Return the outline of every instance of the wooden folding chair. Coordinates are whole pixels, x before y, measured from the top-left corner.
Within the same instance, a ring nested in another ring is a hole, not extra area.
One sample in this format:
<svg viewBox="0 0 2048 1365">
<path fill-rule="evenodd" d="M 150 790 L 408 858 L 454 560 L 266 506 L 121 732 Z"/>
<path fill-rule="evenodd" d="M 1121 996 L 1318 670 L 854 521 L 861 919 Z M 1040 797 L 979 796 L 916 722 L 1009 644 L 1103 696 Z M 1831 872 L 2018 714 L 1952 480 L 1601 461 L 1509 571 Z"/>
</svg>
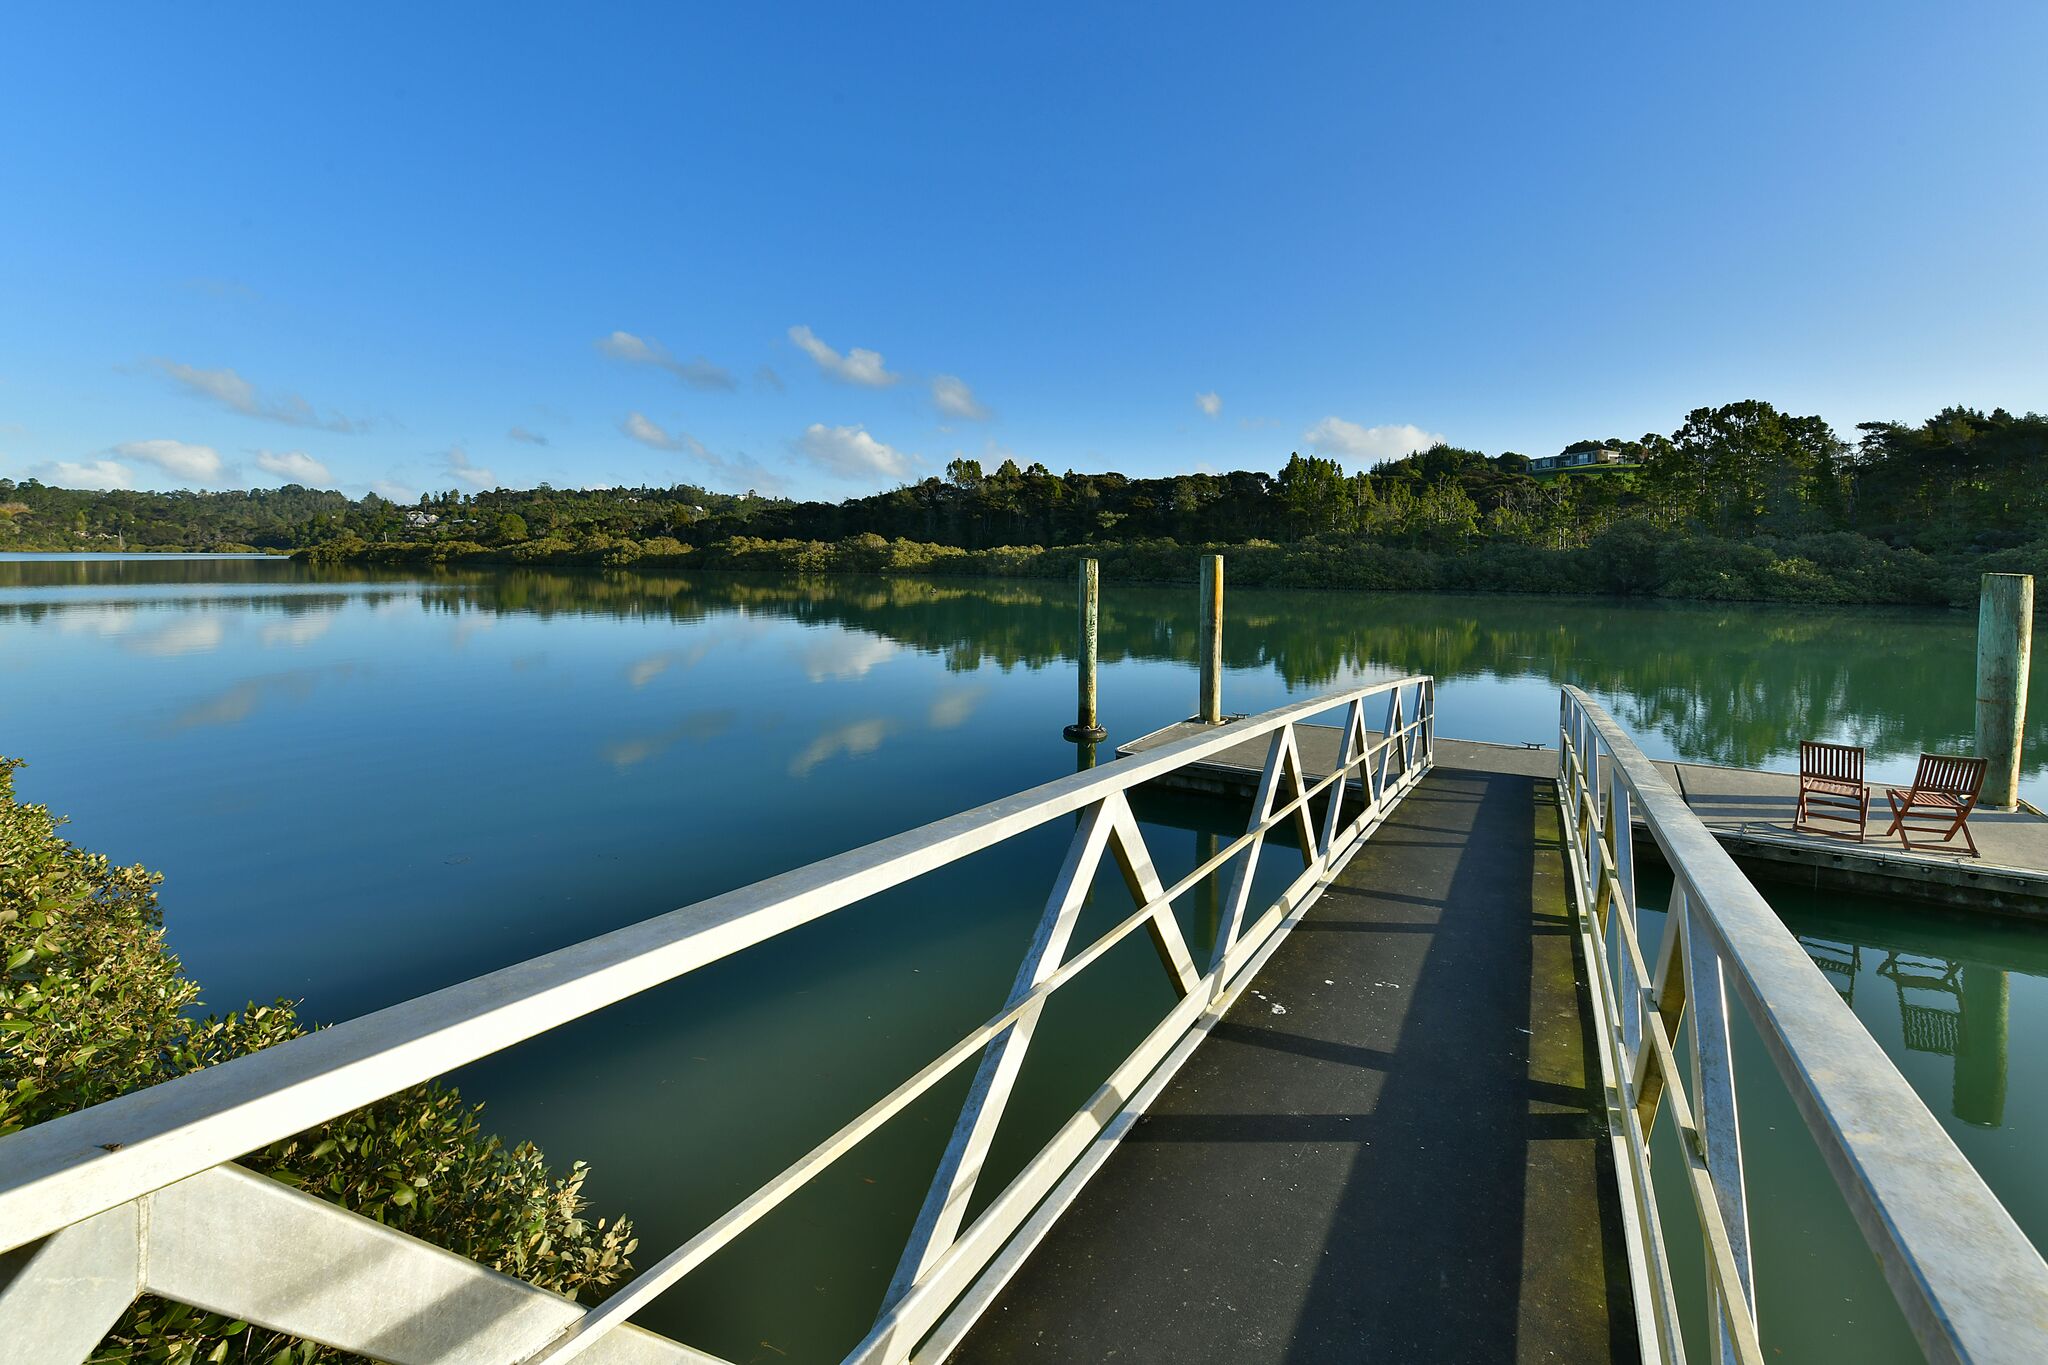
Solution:
<svg viewBox="0 0 2048 1365">
<path fill-rule="evenodd" d="M 1861 747 L 1803 740 L 1800 746 L 1799 794 L 1794 823 L 1796 831 L 1864 841 L 1870 794 L 1864 779 L 1865 752 Z M 1836 822 L 1853 827 L 1853 831 L 1817 828 L 1814 821 Z"/>
<path fill-rule="evenodd" d="M 1922 754 L 1911 788 L 1887 788 L 1887 799 L 1894 817 L 1886 836 L 1897 834 L 1905 848 L 1912 851 L 1911 833 L 1938 834 L 1940 843 L 1948 843 L 1960 832 L 1971 856 L 1980 856 L 1966 823 L 1977 802 L 1988 765 L 1987 759 Z M 1909 824 L 1908 819 L 1916 816 L 1933 819 L 1933 824 Z M 1922 840 L 1922 846 L 1934 841 Z"/>
</svg>

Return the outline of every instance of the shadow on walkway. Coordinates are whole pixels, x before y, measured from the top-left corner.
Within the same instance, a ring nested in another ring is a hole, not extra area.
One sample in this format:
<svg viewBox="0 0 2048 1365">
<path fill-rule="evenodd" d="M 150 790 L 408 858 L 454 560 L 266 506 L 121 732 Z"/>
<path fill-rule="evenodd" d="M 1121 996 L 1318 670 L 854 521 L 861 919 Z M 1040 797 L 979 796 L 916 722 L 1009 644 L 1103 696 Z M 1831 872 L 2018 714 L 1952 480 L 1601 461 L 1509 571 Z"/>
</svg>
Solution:
<svg viewBox="0 0 2048 1365">
<path fill-rule="evenodd" d="M 1552 788 L 1530 778 L 1437 770 L 1411 795 L 1303 922 L 1015 1278 L 955 1356 L 960 1360 L 1267 1362 L 1601 1360 L 1634 1356 L 1626 1282 L 1588 1029 L 1580 1011 Z"/>
</svg>

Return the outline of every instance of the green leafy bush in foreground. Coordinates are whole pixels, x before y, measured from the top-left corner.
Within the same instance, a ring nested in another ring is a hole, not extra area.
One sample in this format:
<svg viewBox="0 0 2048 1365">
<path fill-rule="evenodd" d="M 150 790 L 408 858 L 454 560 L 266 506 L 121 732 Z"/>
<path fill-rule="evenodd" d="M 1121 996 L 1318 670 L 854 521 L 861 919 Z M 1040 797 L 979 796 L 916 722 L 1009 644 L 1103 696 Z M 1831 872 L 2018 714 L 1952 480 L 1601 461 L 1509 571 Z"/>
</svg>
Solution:
<svg viewBox="0 0 2048 1365">
<path fill-rule="evenodd" d="M 289 1039 L 307 1030 L 286 1002 L 197 1019 L 198 989 L 166 950 L 157 895 L 160 874 L 80 850 L 56 834 L 60 821 L 44 806 L 19 804 L 13 789 L 18 760 L 0 758 L 0 1103 L 0 1135 Z M 466 1104 L 454 1089 L 427 1083 L 243 1157 L 246 1167 L 547 1289 L 573 1296 L 604 1290 L 626 1274 L 635 1245 L 630 1222 L 585 1219 L 582 1162 L 558 1177 L 531 1143 L 509 1148 L 480 1128 L 480 1105 Z M 92 1360 L 169 1362 L 224 1361 L 341 1361 L 342 1354 L 189 1308 L 145 1297 L 124 1316 Z"/>
</svg>

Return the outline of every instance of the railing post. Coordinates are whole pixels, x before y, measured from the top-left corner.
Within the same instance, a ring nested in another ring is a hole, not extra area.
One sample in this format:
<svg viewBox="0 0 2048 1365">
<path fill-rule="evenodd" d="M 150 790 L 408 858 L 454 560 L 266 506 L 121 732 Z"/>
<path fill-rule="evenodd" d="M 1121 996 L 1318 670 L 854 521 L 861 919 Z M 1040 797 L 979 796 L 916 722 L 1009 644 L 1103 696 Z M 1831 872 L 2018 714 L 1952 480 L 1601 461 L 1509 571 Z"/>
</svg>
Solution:
<svg viewBox="0 0 2048 1365">
<path fill-rule="evenodd" d="M 30 1246 L 0 1256 L 0 1361 L 68 1364 L 87 1360 L 143 1288 L 142 1210 L 139 1200 L 107 1210 L 63 1229 Z"/>
<path fill-rule="evenodd" d="M 1977 753 L 1988 760 L 1982 796 L 1985 806 L 2009 810 L 2016 807 L 2030 663 L 2034 586 L 2030 574 L 1984 574 L 1981 581 L 1975 712 Z"/>
<path fill-rule="evenodd" d="M 1745 1184 L 1723 968 L 1715 948 L 1692 928 L 1689 898 L 1677 907 L 1679 922 L 1666 928 L 1682 932 L 1688 1002 L 1691 1009 L 1691 1074 L 1699 1139 L 1746 1303 L 1735 1309 L 1723 1302 L 1710 1270 L 1708 1274 L 1708 1299 L 1715 1326 L 1718 1359 L 1731 1363 L 1737 1358 L 1731 1330 L 1732 1314 L 1738 1311 L 1755 1321 L 1755 1294 L 1747 1214 Z"/>
<path fill-rule="evenodd" d="M 1249 900 L 1265 837 L 1261 832 L 1253 838 L 1241 861 L 1234 863 L 1225 893 L 1223 915 L 1208 970 L 1215 978 L 1214 988 L 1220 992 L 1231 952 L 1245 923 Z M 1275 731 L 1247 827 L 1248 831 L 1256 831 L 1281 801 L 1280 788 L 1284 779 L 1293 782 L 1293 795 L 1298 798 L 1305 788 L 1291 723 Z M 1314 858 L 1314 838 L 1305 805 L 1296 817 L 1304 838 L 1306 858 Z"/>
<path fill-rule="evenodd" d="M 1425 761 L 1433 765 L 1434 759 L 1435 715 L 1434 676 L 1428 678 L 1420 685 L 1426 711 L 1426 722 L 1424 728 Z"/>
<path fill-rule="evenodd" d="M 1637 926 L 1630 831 L 1632 815 L 1628 790 L 1619 772 L 1610 766 L 1605 815 L 1607 849 L 1614 865 L 1614 889 L 1611 894 L 1610 914 L 1622 919 L 1625 934 L 1634 935 Z M 1637 1066 L 1644 1043 L 1646 988 L 1651 984 L 1639 979 L 1634 955 L 1627 950 L 1623 939 L 1619 956 L 1623 1037 L 1626 1056 L 1632 1069 Z"/>
<path fill-rule="evenodd" d="M 1222 618 L 1224 585 L 1223 558 L 1219 555 L 1207 555 L 1202 558 L 1201 578 L 1200 688 L 1198 718 L 1203 723 L 1216 724 L 1222 721 L 1221 685 L 1222 663 Z"/>
<path fill-rule="evenodd" d="M 882 1304 L 885 1310 L 901 1299 L 954 1240 L 1042 1012 L 1042 1004 L 1027 1011 L 989 1042 Z M 1011 1007 L 1058 969 L 1116 824 L 1112 803 L 1124 800 L 1119 792 L 1085 810 L 1004 1004 Z"/>
<path fill-rule="evenodd" d="M 1097 707 L 1098 608 L 1099 564 L 1094 558 L 1083 558 L 1079 564 L 1079 647 L 1077 721 L 1064 729 L 1064 737 L 1074 742 L 1093 743 L 1106 739 L 1106 731 L 1098 724 Z"/>
</svg>

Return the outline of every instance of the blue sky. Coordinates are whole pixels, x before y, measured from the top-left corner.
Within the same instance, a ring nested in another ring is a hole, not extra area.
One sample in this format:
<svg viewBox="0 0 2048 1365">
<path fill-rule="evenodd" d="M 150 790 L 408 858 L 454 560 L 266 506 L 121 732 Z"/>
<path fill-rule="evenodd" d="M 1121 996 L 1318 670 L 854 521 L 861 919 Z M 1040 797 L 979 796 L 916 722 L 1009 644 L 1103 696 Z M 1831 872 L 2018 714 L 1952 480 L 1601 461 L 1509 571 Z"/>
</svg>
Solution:
<svg viewBox="0 0 2048 1365">
<path fill-rule="evenodd" d="M 1835 422 L 1921 418 L 1945 403 L 2048 409 L 2048 6 L 789 6 L 13 7 L 0 22 L 0 474 L 162 488 L 307 482 L 403 495 L 454 487 L 690 482 L 839 498 L 941 470 L 954 455 L 1146 474 L 1278 465 L 1292 449 L 1321 449 L 1356 467 L 1430 438 L 1541 455 L 1575 438 L 1673 430 L 1688 407 L 1758 396 Z"/>
</svg>

